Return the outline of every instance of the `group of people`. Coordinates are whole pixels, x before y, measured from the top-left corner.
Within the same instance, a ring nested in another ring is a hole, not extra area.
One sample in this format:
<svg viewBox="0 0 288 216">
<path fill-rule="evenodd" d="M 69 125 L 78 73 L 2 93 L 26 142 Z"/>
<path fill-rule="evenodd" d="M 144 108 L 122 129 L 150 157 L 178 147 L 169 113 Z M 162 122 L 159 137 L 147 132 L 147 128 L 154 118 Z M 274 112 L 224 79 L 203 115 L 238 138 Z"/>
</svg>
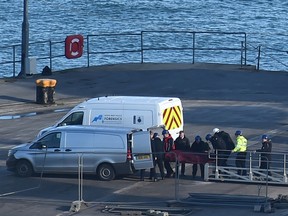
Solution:
<svg viewBox="0 0 288 216">
<path fill-rule="evenodd" d="M 231 154 L 232 153 L 236 153 L 236 158 L 235 163 L 238 175 L 246 175 L 247 140 L 243 135 L 242 130 L 236 130 L 235 135 L 235 144 L 228 132 L 222 131 L 218 128 L 213 128 L 213 134 L 207 134 L 204 142 L 199 135 L 195 136 L 195 141 L 191 144 L 189 140 L 185 135 L 184 131 L 180 131 L 178 137 L 174 140 L 168 130 L 163 130 L 162 133 L 163 138 L 161 139 L 158 133 L 154 133 L 150 130 L 151 142 L 151 147 L 153 155 L 154 167 L 150 169 L 150 179 L 153 181 L 158 181 L 156 170 L 157 165 L 162 179 L 166 178 L 174 177 L 175 173 L 171 166 L 169 158 L 165 157 L 165 154 L 174 150 L 189 154 L 188 152 L 203 154 L 208 154 L 208 152 L 217 152 L 216 164 L 219 166 L 227 166 L 227 161 Z M 270 167 L 272 144 L 271 139 L 266 135 L 262 135 L 262 147 L 256 151 L 261 153 L 261 162 L 260 169 L 269 169 Z M 192 168 L 192 177 L 195 178 L 198 170 L 198 165 L 200 166 L 201 176 L 202 180 L 204 177 L 204 163 L 193 163 Z M 185 162 L 181 161 L 180 164 L 180 176 L 185 176 Z M 144 180 L 144 176 L 145 170 L 140 170 L 140 176 L 141 180 Z M 178 176 L 178 165 L 176 168 L 176 173 Z M 164 167 L 166 171 L 166 175 L 165 176 Z"/>
<path fill-rule="evenodd" d="M 237 174 L 243 176 L 247 175 L 246 164 L 247 151 L 247 147 L 248 141 L 243 135 L 242 130 L 236 130 L 235 133 L 236 143 L 235 145 L 229 134 L 224 131 L 220 131 L 218 128 L 214 128 L 213 131 L 214 135 L 213 136 L 209 134 L 206 136 L 206 140 L 210 142 L 215 150 L 217 150 L 218 154 L 216 162 L 218 166 L 227 166 L 227 161 L 231 153 L 236 153 L 235 164 L 237 168 Z M 261 149 L 258 149 L 254 152 L 258 152 L 261 154 L 261 158 L 260 169 L 270 169 L 271 157 L 272 146 L 272 142 L 268 135 L 262 135 L 262 145 Z"/>
</svg>

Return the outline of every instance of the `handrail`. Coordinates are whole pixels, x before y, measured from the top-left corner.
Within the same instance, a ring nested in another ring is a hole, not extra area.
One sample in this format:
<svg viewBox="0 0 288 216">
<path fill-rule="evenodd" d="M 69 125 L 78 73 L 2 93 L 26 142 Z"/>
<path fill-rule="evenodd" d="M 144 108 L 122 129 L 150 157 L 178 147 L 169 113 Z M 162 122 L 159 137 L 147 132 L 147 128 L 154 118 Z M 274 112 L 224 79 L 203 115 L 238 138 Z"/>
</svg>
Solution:
<svg viewBox="0 0 288 216">
<path fill-rule="evenodd" d="M 245 55 L 245 58 L 240 57 L 240 64 L 246 65 L 246 55 L 247 50 L 245 45 L 243 50 L 243 47 L 241 44 L 246 43 L 246 32 L 216 32 L 204 31 L 200 32 L 190 31 L 141 31 L 141 34 L 122 33 L 123 34 L 109 34 L 111 35 L 104 34 L 108 37 L 123 36 L 139 36 L 141 35 L 140 40 L 141 48 L 137 47 L 133 47 L 128 50 L 127 49 L 119 51 L 120 50 L 106 51 L 101 49 L 104 47 L 99 47 L 100 50 L 91 50 L 91 43 L 90 39 L 94 37 L 103 37 L 102 33 L 99 35 L 93 34 L 95 35 L 88 35 L 87 40 L 87 47 L 89 47 L 87 53 L 89 61 L 88 68 L 90 65 L 90 56 L 93 55 L 109 54 L 122 53 L 141 53 L 141 63 L 145 63 L 144 55 L 146 54 L 145 51 L 192 51 L 192 64 L 196 63 L 195 62 L 195 51 L 199 50 L 200 51 L 241 51 L 241 56 Z M 239 47 L 225 47 L 221 46 L 217 47 L 203 47 L 196 46 L 196 34 L 220 34 L 224 35 L 227 34 L 231 35 L 235 34 L 242 35 L 243 41 L 239 41 Z M 152 42 L 150 37 L 155 40 L 155 34 L 160 33 L 161 37 L 162 36 L 167 33 L 176 34 L 192 34 L 192 43 L 185 44 L 185 46 L 179 46 L 178 44 L 172 43 L 166 46 L 162 46 L 161 44 L 158 46 L 153 43 Z M 150 42 L 150 46 L 146 44 Z"/>
<path fill-rule="evenodd" d="M 208 175 L 205 176 L 206 180 L 215 180 L 226 181 L 224 180 L 231 181 L 242 182 L 259 183 L 263 180 L 255 179 L 255 175 L 261 175 L 265 177 L 265 182 L 267 185 L 269 180 L 269 184 L 280 184 L 287 185 L 288 181 L 287 180 L 287 152 L 283 153 L 284 152 L 275 152 L 267 153 L 269 152 L 264 152 L 247 151 L 246 164 L 247 176 L 237 176 L 237 170 L 242 169 L 230 164 L 227 166 L 220 166 L 217 162 L 220 157 L 216 151 L 214 156 L 210 158 L 215 160 L 214 164 L 211 164 L 206 167 L 207 170 L 204 172 Z M 264 175 L 260 174 L 262 169 L 260 167 L 260 163 L 262 158 L 266 158 L 268 157 L 264 155 L 272 155 L 272 160 L 269 160 L 270 165 L 265 171 Z M 215 169 L 215 173 L 209 176 L 209 171 L 212 167 Z M 224 179 L 219 173 L 220 170 L 223 170 L 225 174 Z M 269 172 L 273 173 L 272 177 L 271 175 L 267 176 L 265 175 Z M 226 180 L 225 177 L 227 174 L 228 178 Z M 232 154 L 229 158 L 233 158 Z M 261 153 L 266 154 L 261 156 Z M 234 160 L 237 161 L 236 157 Z M 237 177 L 239 178 L 233 178 Z"/>
<path fill-rule="evenodd" d="M 180 62 L 187 61 L 193 64 L 204 56 L 210 55 L 211 58 L 214 58 L 213 52 L 216 51 L 217 57 L 216 63 L 222 63 L 221 58 L 232 63 L 235 62 L 235 54 L 229 61 L 229 54 L 226 52 L 233 52 L 240 53 L 239 58 L 239 63 L 242 66 L 247 64 L 247 36 L 245 32 L 228 32 L 206 31 L 143 31 L 136 33 L 100 34 L 91 34 L 86 36 L 86 41 L 84 47 L 83 57 L 72 61 L 78 61 L 77 66 L 84 63 L 88 68 L 92 65 L 98 65 L 102 63 L 109 64 L 117 63 L 117 59 L 121 62 L 137 62 L 141 63 L 150 62 L 158 63 L 156 59 L 165 59 L 167 56 L 170 57 L 170 62 Z M 57 41 L 46 40 L 29 43 L 30 48 L 29 57 L 35 56 L 38 67 L 44 68 L 48 64 L 52 72 L 57 62 L 61 67 L 54 70 L 59 70 L 71 68 L 70 60 L 65 59 L 64 48 L 65 41 Z M 10 71 L 9 76 L 15 76 L 21 62 L 21 51 L 20 53 L 21 44 L 16 44 L 11 46 L 1 47 L 1 50 L 5 50 L 2 55 L 7 54 L 7 56 L 11 53 L 12 59 L 4 57 L 2 62 L 0 59 L 0 72 L 5 71 Z M 170 36 L 178 39 L 171 40 Z M 101 56 L 107 59 L 102 61 Z M 229 34 L 229 42 L 226 41 Z M 235 38 L 230 36 L 235 34 Z M 209 42 L 206 41 L 209 36 Z M 102 40 L 98 39 L 102 36 Z"/>
</svg>

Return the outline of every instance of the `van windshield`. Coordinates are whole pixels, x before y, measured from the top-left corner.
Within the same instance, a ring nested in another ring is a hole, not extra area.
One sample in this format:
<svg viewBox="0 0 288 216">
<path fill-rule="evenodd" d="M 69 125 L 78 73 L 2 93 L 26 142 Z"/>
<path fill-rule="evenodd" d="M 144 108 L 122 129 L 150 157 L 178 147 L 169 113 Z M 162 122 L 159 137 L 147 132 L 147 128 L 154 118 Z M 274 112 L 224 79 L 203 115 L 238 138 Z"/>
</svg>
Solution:
<svg viewBox="0 0 288 216">
<path fill-rule="evenodd" d="M 80 112 L 75 112 L 71 114 L 60 123 L 59 124 L 58 126 L 73 125 L 81 125 L 83 124 L 83 120 L 84 112 L 82 111 Z"/>
</svg>

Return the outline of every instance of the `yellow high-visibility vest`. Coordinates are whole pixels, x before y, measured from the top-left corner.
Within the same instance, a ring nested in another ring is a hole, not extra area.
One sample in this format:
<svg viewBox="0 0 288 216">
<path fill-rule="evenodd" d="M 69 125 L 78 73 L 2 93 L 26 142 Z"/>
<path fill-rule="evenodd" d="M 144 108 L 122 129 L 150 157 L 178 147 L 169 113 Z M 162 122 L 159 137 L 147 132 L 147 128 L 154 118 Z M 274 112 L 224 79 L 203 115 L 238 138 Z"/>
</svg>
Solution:
<svg viewBox="0 0 288 216">
<path fill-rule="evenodd" d="M 236 146 L 233 150 L 233 152 L 245 152 L 247 148 L 247 140 L 244 136 L 240 135 L 238 137 L 237 135 L 236 142 Z"/>
</svg>

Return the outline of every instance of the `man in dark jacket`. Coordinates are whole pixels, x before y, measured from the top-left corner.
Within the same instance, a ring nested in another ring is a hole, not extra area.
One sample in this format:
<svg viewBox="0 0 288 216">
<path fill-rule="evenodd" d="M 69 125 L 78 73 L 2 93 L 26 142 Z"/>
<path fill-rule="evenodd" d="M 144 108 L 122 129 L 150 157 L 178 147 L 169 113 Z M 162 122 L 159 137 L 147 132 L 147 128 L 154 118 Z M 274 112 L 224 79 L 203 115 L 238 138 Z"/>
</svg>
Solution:
<svg viewBox="0 0 288 216">
<path fill-rule="evenodd" d="M 207 142 L 202 141 L 201 137 L 197 135 L 195 138 L 195 140 L 190 148 L 191 152 L 199 153 L 202 155 L 199 155 L 205 157 L 205 153 L 209 154 L 208 153 L 209 149 L 210 150 L 209 146 Z M 197 164 L 193 164 L 193 168 L 192 173 L 193 178 L 195 178 L 196 174 L 197 174 L 198 164 Z M 200 166 L 201 174 L 201 178 L 204 179 L 204 164 L 202 163 L 199 164 Z"/>
<path fill-rule="evenodd" d="M 183 151 L 184 152 L 188 152 L 190 148 L 190 142 L 189 140 L 185 135 L 184 131 L 180 131 L 179 134 L 179 135 L 176 139 L 174 143 L 175 143 L 175 150 Z M 181 175 L 184 176 L 185 174 L 185 162 L 182 162 L 181 165 Z M 177 167 L 177 176 L 178 174 L 178 165 Z"/>
<path fill-rule="evenodd" d="M 260 169 L 262 169 L 269 170 L 270 168 L 271 159 L 272 143 L 271 139 L 269 139 L 268 135 L 262 135 L 262 145 L 261 149 L 256 150 L 257 152 L 261 152 L 261 158 Z M 272 175 L 271 174 L 268 170 L 268 175 Z"/>
<path fill-rule="evenodd" d="M 168 130 L 163 130 L 162 132 L 163 138 L 164 152 L 167 152 L 165 153 L 172 151 L 174 146 L 174 141 L 171 135 Z M 174 175 L 175 174 L 172 168 L 171 167 L 169 159 L 168 160 L 165 156 L 164 162 L 164 166 L 166 170 L 166 176 L 164 177 L 168 178 Z"/>
<path fill-rule="evenodd" d="M 217 160 L 218 166 L 227 166 L 227 161 L 231 153 L 231 152 L 235 147 L 235 145 L 229 134 L 224 131 L 220 131 L 218 128 L 214 128 L 213 131 L 214 134 L 212 138 L 211 139 L 212 144 L 214 149 L 218 151 L 218 162 Z"/>
<path fill-rule="evenodd" d="M 164 178 L 164 171 L 163 162 L 164 154 L 163 149 L 164 151 L 163 143 L 159 137 L 157 132 L 152 135 L 151 144 L 151 145 L 153 156 L 154 167 L 150 169 L 150 177 L 153 181 L 157 181 L 156 166 L 157 165 L 159 169 L 161 176 L 162 181 Z"/>
</svg>

